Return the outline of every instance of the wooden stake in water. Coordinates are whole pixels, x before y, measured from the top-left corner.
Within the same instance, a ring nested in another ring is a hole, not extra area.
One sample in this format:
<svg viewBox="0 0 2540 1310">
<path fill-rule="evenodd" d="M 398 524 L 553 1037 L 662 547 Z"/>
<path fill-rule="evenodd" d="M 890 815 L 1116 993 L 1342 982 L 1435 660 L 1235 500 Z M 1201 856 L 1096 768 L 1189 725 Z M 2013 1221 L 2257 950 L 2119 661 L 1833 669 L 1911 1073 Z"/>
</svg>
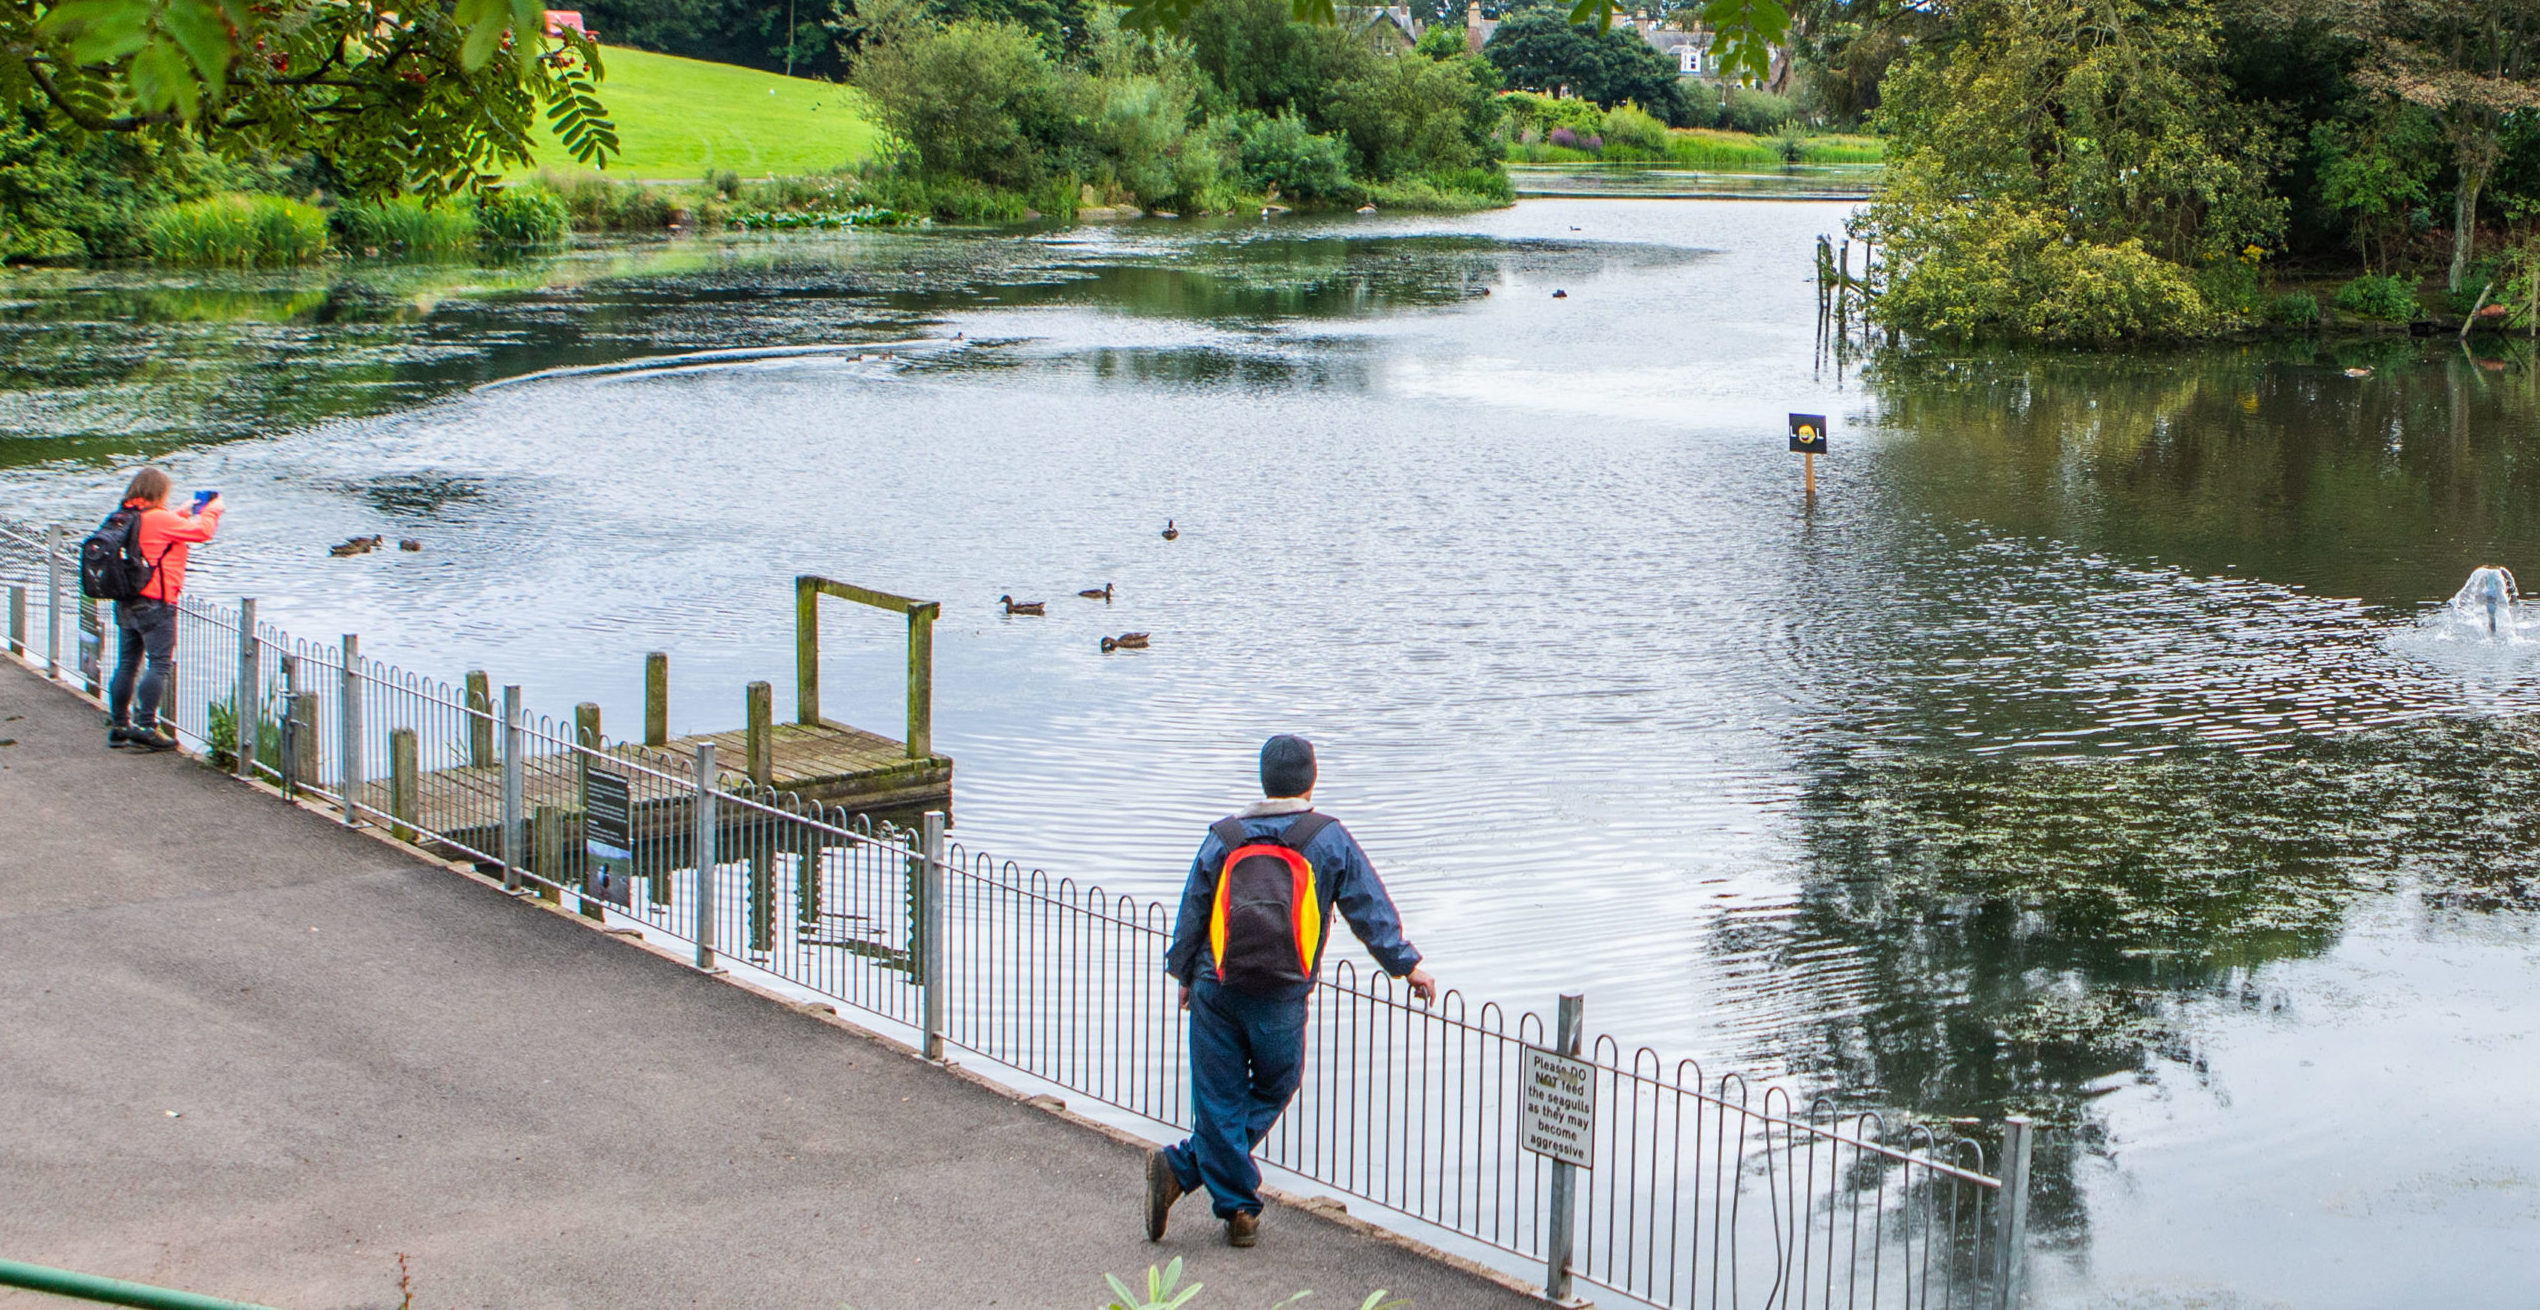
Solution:
<svg viewBox="0 0 2540 1310">
<path fill-rule="evenodd" d="M 1807 497 L 1813 500 L 1816 493 L 1816 481 L 1814 471 L 1814 463 L 1815 455 L 1812 451 L 1803 454 L 1804 466 L 1805 490 Z"/>
</svg>

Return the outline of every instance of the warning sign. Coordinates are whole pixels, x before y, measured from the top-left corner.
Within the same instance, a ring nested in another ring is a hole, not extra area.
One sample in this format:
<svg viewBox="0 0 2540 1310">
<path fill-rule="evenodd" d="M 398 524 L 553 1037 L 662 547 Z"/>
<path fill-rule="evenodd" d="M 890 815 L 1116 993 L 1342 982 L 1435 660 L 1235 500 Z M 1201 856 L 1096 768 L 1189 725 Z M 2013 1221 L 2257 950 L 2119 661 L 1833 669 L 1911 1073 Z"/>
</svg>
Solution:
<svg viewBox="0 0 2540 1310">
<path fill-rule="evenodd" d="M 1521 1068 L 1520 1137 L 1523 1149 L 1583 1168 L 1592 1168 L 1596 1096 L 1593 1066 L 1583 1060 L 1532 1046 L 1526 1047 Z"/>
</svg>

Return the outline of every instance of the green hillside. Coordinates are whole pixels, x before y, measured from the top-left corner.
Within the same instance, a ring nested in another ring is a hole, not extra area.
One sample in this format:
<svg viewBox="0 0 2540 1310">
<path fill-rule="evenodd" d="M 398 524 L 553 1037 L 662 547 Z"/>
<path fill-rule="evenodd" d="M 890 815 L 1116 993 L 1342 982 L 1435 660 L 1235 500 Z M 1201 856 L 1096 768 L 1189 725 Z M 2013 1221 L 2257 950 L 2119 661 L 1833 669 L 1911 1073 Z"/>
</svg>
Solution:
<svg viewBox="0 0 2540 1310">
<path fill-rule="evenodd" d="M 605 48 L 601 95 L 619 131 L 624 153 L 607 168 L 607 176 L 628 180 L 703 179 L 710 171 L 727 170 L 748 177 L 823 173 L 872 155 L 878 130 L 862 112 L 858 93 L 841 85 L 625 48 Z M 538 166 L 560 172 L 580 169 L 559 144 L 541 151 Z"/>
</svg>

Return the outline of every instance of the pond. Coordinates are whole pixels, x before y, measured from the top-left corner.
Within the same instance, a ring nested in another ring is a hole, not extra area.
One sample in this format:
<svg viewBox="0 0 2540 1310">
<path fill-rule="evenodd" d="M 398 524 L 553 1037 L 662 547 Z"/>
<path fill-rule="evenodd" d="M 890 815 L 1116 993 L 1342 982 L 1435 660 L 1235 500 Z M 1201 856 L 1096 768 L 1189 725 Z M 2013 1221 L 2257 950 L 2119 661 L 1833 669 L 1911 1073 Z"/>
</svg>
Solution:
<svg viewBox="0 0 2540 1310">
<path fill-rule="evenodd" d="M 645 651 L 671 652 L 674 731 L 734 727 L 748 679 L 789 684 L 791 577 L 810 571 L 941 600 L 936 745 L 960 761 L 958 824 L 966 841 L 1126 892 L 1175 888 L 1204 822 L 1247 799 L 1259 739 L 1299 730 L 1323 752 L 1321 801 L 1363 837 L 1443 981 L 1525 1007 L 1584 990 L 1590 1025 L 1664 1050 L 1938 1118 L 2029 1111 L 2059 1126 L 2039 1195 L 2039 1304 L 2356 1306 L 2517 1301 L 2540 1242 L 2540 1136 L 2527 1113 L 2540 1022 L 2539 646 L 2428 625 L 2475 565 L 2540 566 L 2540 372 L 2525 341 L 2284 341 L 2121 356 L 1830 352 L 1816 333 L 1810 251 L 1848 212 L 1827 202 L 1545 199 L 1466 218 L 1371 216 L 603 247 L 502 267 L 369 266 L 266 278 L 19 272 L 0 282 L 0 515 L 93 520 L 138 456 L 228 495 L 233 513 L 189 580 L 311 637 L 360 631 L 367 652 L 443 678 L 481 666 L 552 712 L 589 698 L 632 727 Z M 830 712 L 888 731 L 900 721 L 892 623 L 841 614 L 828 627 Z M 1834 417 L 1813 501 L 1783 440 L 1790 411 Z M 423 551 L 330 559 L 327 545 L 364 533 L 421 539 Z M 1152 649 L 1103 655 L 1100 636 L 1151 631 Z M 808 353 L 678 359 L 733 347 L 831 347 Z M 1004 593 L 1049 603 L 1043 618 L 1004 617 Z"/>
</svg>

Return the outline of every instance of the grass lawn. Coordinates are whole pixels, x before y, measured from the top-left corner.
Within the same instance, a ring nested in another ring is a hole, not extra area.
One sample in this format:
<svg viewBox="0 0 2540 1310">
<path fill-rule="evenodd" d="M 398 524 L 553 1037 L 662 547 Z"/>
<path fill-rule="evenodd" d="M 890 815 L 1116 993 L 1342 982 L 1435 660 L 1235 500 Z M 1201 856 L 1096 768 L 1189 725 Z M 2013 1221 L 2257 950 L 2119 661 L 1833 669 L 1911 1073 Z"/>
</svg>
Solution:
<svg viewBox="0 0 2540 1310">
<path fill-rule="evenodd" d="M 843 85 L 611 46 L 602 52 L 607 77 L 598 90 L 618 128 L 623 152 L 606 170 L 606 176 L 624 180 L 696 180 L 723 169 L 747 178 L 827 172 L 872 155 L 878 133 L 855 91 Z M 553 142 L 539 152 L 537 166 L 559 172 L 586 171 Z"/>
</svg>

